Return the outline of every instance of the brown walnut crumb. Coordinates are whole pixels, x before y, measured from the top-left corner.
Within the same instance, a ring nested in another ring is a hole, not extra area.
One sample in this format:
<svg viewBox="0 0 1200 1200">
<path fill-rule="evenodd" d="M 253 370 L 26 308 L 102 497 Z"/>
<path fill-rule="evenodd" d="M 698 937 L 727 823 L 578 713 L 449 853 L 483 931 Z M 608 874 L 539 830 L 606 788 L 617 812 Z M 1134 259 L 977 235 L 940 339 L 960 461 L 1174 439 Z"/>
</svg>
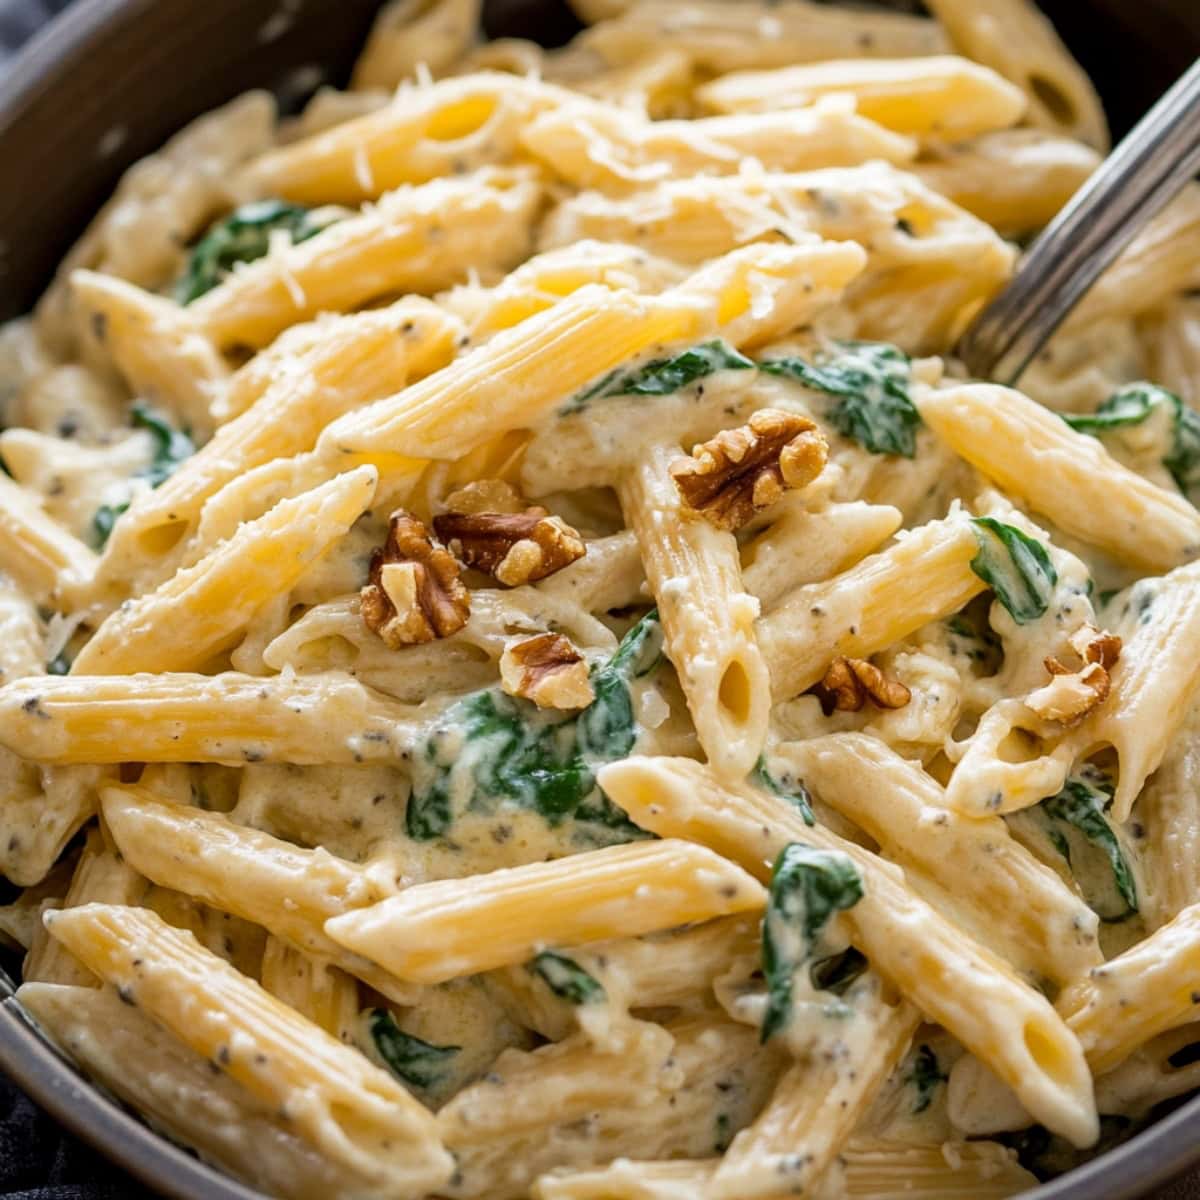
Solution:
<svg viewBox="0 0 1200 1200">
<path fill-rule="evenodd" d="M 911 690 L 902 683 L 885 675 L 882 670 L 867 660 L 838 656 L 831 664 L 822 680 L 812 690 L 819 700 L 826 717 L 836 711 L 858 712 L 869 698 L 879 708 L 896 709 L 906 706 L 911 698 Z"/>
<path fill-rule="evenodd" d="M 1120 637 L 1086 623 L 1068 639 L 1069 663 L 1056 656 L 1047 656 L 1043 663 L 1051 678 L 1049 682 L 1026 697 L 1025 705 L 1042 718 L 1069 724 L 1077 723 L 1106 700 L 1111 690 L 1110 669 L 1119 661 L 1122 645 Z"/>
<path fill-rule="evenodd" d="M 489 573 L 501 584 L 514 587 L 546 578 L 586 554 L 586 546 L 577 531 L 541 507 L 531 507 L 517 513 L 489 512 L 448 512 L 434 518 L 435 532 L 466 566 Z"/>
<path fill-rule="evenodd" d="M 753 414 L 746 426 L 722 432 L 708 442 L 695 446 L 691 456 L 674 462 L 669 470 L 686 504 L 720 529 L 734 531 L 747 523 L 754 514 L 777 501 L 788 488 L 804 487 L 821 473 L 826 463 L 828 447 L 825 438 L 813 422 L 802 416 L 773 409 L 763 409 Z"/>
<path fill-rule="evenodd" d="M 360 608 L 365 624 L 393 649 L 443 638 L 464 627 L 470 613 L 469 595 L 459 577 L 459 566 L 447 549 L 432 542 L 422 522 L 401 508 L 391 515 L 387 542 L 372 555 L 368 582 L 361 591 Z"/>
<path fill-rule="evenodd" d="M 529 699 L 541 708 L 578 709 L 591 704 L 594 698 L 587 663 L 567 638 L 559 634 L 547 633 L 517 642 L 506 647 L 499 663 L 503 690 L 508 694 Z"/>
</svg>

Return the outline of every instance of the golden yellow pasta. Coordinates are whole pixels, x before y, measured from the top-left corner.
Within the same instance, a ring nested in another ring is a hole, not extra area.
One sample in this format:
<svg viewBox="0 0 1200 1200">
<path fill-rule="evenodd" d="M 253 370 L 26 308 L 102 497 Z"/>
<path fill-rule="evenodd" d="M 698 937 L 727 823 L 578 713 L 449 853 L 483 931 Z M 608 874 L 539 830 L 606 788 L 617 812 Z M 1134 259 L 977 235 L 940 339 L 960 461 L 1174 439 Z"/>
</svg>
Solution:
<svg viewBox="0 0 1200 1200">
<path fill-rule="evenodd" d="M 295 116 L 258 91 L 202 118 L 126 173 L 30 316 L 0 327 L 0 879 L 0 939 L 25 956 L 16 999 L 84 1074 L 219 1169 L 281 1200 L 887 1200 L 1009 1197 L 1143 1127 L 1165 1101 L 1198 1088 L 1200 956 L 1200 382 L 1200 187 L 1184 189 L 1102 276 L 1015 389 L 966 376 L 955 344 L 1100 159 L 1108 133 L 1092 87 L 1032 0 L 940 0 L 891 6 L 794 0 L 568 0 L 585 27 L 565 46 L 481 37 L 482 0 L 389 0 L 341 90 L 323 85 Z"/>
</svg>

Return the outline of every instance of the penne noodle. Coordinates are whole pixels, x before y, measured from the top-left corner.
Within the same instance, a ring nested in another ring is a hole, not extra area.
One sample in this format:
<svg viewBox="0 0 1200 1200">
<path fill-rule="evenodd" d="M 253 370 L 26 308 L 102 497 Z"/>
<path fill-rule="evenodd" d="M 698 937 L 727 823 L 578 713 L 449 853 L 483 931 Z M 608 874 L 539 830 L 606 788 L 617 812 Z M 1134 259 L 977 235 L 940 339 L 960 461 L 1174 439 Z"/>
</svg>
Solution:
<svg viewBox="0 0 1200 1200">
<path fill-rule="evenodd" d="M 1022 117 L 1027 103 L 1020 90 L 989 68 L 962 57 L 946 55 L 915 58 L 854 58 L 727 74 L 697 89 L 697 99 L 704 108 L 721 113 L 751 113 L 772 112 L 813 104 L 826 96 L 850 96 L 859 115 L 897 132 L 913 136 L 951 140 L 963 139 L 1012 126 Z"/>
<path fill-rule="evenodd" d="M 758 624 L 759 643 L 771 670 L 773 695 L 777 700 L 790 698 L 818 682 L 836 655 L 865 658 L 891 645 L 930 622 L 958 611 L 987 585 L 969 567 L 979 547 L 966 514 L 958 513 L 907 532 L 895 543 L 827 581 L 800 586 L 783 598 Z"/>
<path fill-rule="evenodd" d="M 690 922 L 760 908 L 764 892 L 746 873 L 701 847 L 669 840 L 637 843 L 588 852 L 567 859 L 494 872 L 465 885 L 458 880 L 420 884 L 364 910 L 329 919 L 325 930 L 337 943 L 379 963 L 400 978 L 420 983 L 435 983 L 529 959 L 541 946 L 591 941 L 608 937 L 654 932 Z M 483 927 L 493 931 L 486 939 L 478 935 Z"/>
<path fill-rule="evenodd" d="M 689 760 L 633 758 L 604 767 L 599 774 L 601 787 L 636 821 L 663 836 L 692 838 L 718 851 L 765 879 L 778 852 L 791 840 L 845 853 L 864 877 L 866 896 L 844 915 L 853 939 L 875 968 L 928 1017 L 938 1021 L 994 1070 L 1014 1090 L 1034 1118 L 1080 1146 L 1091 1145 L 1098 1133 L 1090 1077 L 1077 1041 L 1042 995 L 1017 979 L 1003 962 L 937 914 L 909 890 L 898 873 L 867 850 L 805 820 L 786 801 L 744 785 L 721 784 L 703 767 Z M 986 1017 L 980 1010 L 978 996 L 988 996 Z"/>
<path fill-rule="evenodd" d="M 173 929 L 146 909 L 90 904 L 46 916 L 52 935 L 118 991 L 260 1101 L 286 1113 L 286 1123 L 319 1152 L 367 1177 L 377 1189 L 392 1188 L 392 1195 L 416 1197 L 443 1184 L 452 1174 L 452 1163 L 439 1138 L 432 1115 L 393 1078 L 277 1000 L 217 956 L 201 948 L 190 934 Z"/>
<path fill-rule="evenodd" d="M 285 762 L 296 764 L 348 764 L 402 759 L 405 744 L 422 728 L 414 713 L 336 672 L 292 678 L 278 676 L 263 678 L 228 672 L 212 676 L 177 674 L 47 677 L 18 681 L 0 690 L 0 744 L 34 761 L 47 763 L 196 762 L 228 763 Z"/>
<path fill-rule="evenodd" d="M 736 779 L 752 768 L 765 746 L 770 702 L 770 675 L 754 635 L 758 604 L 743 588 L 735 535 L 715 527 L 704 516 L 687 509 L 668 469 L 679 456 L 677 450 L 657 446 L 632 469 L 619 491 L 626 520 L 637 535 L 649 585 L 663 623 L 667 654 L 677 670 L 702 747 L 717 771 Z"/>
</svg>

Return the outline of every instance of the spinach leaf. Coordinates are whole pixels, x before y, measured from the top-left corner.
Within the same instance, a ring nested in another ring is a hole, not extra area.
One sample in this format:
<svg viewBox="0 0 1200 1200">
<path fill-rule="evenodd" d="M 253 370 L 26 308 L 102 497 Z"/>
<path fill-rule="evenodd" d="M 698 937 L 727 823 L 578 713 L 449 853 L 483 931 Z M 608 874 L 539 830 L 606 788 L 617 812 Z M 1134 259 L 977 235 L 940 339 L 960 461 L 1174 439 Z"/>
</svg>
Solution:
<svg viewBox="0 0 1200 1200">
<path fill-rule="evenodd" d="M 327 217 L 328 210 L 321 210 L 321 217 L 304 207 L 277 200 L 263 200 L 240 206 L 229 216 L 213 224 L 192 249 L 183 276 L 175 283 L 175 299 L 182 304 L 188 304 L 217 286 L 238 263 L 255 261 L 269 252 L 271 234 L 276 230 L 286 231 L 295 245 L 321 232 L 338 217 Z"/>
<path fill-rule="evenodd" d="M 458 1046 L 435 1046 L 401 1030 L 390 1013 L 382 1009 L 374 1009 L 369 1016 L 369 1028 L 378 1053 L 390 1070 L 404 1082 L 416 1088 L 427 1089 L 440 1081 L 448 1061 L 461 1050 Z"/>
<path fill-rule="evenodd" d="M 765 754 L 760 756 L 753 772 L 753 780 L 767 791 L 788 801 L 800 814 L 808 827 L 816 824 L 811 805 L 811 796 L 803 782 L 795 779 L 793 787 L 789 779 L 787 786 L 781 781 L 775 779 L 770 773 Z"/>
<path fill-rule="evenodd" d="M 911 1068 L 904 1076 L 904 1082 L 912 1086 L 917 1095 L 911 1112 L 918 1114 L 928 1110 L 938 1086 L 948 1081 L 948 1074 L 941 1071 L 939 1062 L 933 1050 L 926 1044 L 921 1044 L 914 1055 Z"/>
<path fill-rule="evenodd" d="M 614 371 L 572 398 L 560 411 L 560 416 L 584 410 L 591 400 L 622 396 L 660 396 L 672 394 L 703 378 L 723 370 L 745 370 L 755 368 L 755 363 L 721 339 L 699 344 L 671 357 L 652 361 L 631 372 Z"/>
<path fill-rule="evenodd" d="M 795 974 L 813 960 L 821 934 L 836 913 L 854 906 L 865 895 L 861 878 L 851 859 L 843 853 L 819 850 L 799 842 L 791 842 L 782 850 L 773 868 L 766 914 L 763 923 L 762 964 L 767 985 L 767 1005 L 760 1037 L 764 1043 L 790 1023 Z"/>
<path fill-rule="evenodd" d="M 1139 911 L 1135 878 L 1115 832 L 1105 814 L 1112 801 L 1114 790 L 1112 782 L 1106 774 L 1092 767 L 1086 767 L 1069 779 L 1059 793 L 1042 801 L 1028 813 L 1039 825 L 1054 848 L 1086 882 L 1086 861 L 1079 861 L 1089 853 L 1101 855 L 1111 875 L 1115 895 L 1084 895 L 1090 905 L 1105 922 L 1119 922 Z"/>
<path fill-rule="evenodd" d="M 126 501 L 115 505 L 101 505 L 93 517 L 92 524 L 93 538 L 97 549 L 102 549 L 110 536 L 118 518 L 126 512 L 130 506 L 130 502 Z"/>
<path fill-rule="evenodd" d="M 824 415 L 837 431 L 875 453 L 915 457 L 916 432 L 922 422 L 909 394 L 910 358 L 896 347 L 885 343 L 848 341 L 838 343 L 841 354 L 819 354 L 812 364 L 796 356 L 762 361 L 759 366 L 765 372 L 793 377 L 807 387 L 838 398 Z"/>
<path fill-rule="evenodd" d="M 1113 429 L 1138 425 L 1144 422 L 1154 409 L 1170 397 L 1170 393 L 1149 384 L 1134 384 L 1120 390 L 1106 399 L 1093 414 L 1062 414 L 1064 421 L 1076 431 L 1092 434 L 1100 434 Z"/>
<path fill-rule="evenodd" d="M 1166 392 L 1173 404 L 1173 444 L 1170 454 L 1162 460 L 1182 493 L 1190 499 L 1194 490 L 1200 485 L 1200 414 L 1184 404 L 1180 398 Z"/>
<path fill-rule="evenodd" d="M 152 487 L 157 488 L 177 469 L 180 464 L 196 452 L 196 447 L 188 432 L 176 430 L 167 419 L 143 403 L 138 402 L 133 405 L 130 421 L 134 427 L 146 430 L 153 436 L 155 443 L 155 455 L 150 465 L 138 472 L 138 477 L 147 479 Z"/>
<path fill-rule="evenodd" d="M 1105 400 L 1093 414 L 1064 414 L 1064 420 L 1077 431 L 1099 436 L 1116 429 L 1142 424 L 1156 409 L 1165 408 L 1171 413 L 1172 447 L 1162 461 L 1182 493 L 1190 498 L 1193 490 L 1200 486 L 1200 414 L 1183 403 L 1180 397 L 1164 388 L 1144 381 L 1124 387 Z"/>
<path fill-rule="evenodd" d="M 150 464 L 136 472 L 134 477 L 147 480 L 151 488 L 157 488 L 171 476 L 181 463 L 195 453 L 196 447 L 188 432 L 176 430 L 165 417 L 140 401 L 133 405 L 130 418 L 132 427 L 144 429 L 152 435 L 155 443 L 154 455 Z M 101 505 L 92 519 L 93 537 L 99 550 L 105 545 L 119 517 L 129 509 L 131 502 L 127 500 L 119 503 Z"/>
<path fill-rule="evenodd" d="M 662 660 L 662 634 L 656 611 L 651 611 L 628 631 L 610 660 L 592 671 L 594 701 L 578 714 L 566 717 L 544 712 L 531 703 L 491 688 L 470 694 L 447 709 L 413 759 L 413 786 L 406 812 L 406 830 L 413 839 L 429 840 L 446 834 L 461 810 L 489 812 L 506 803 L 538 812 L 553 826 L 569 818 L 601 826 L 625 839 L 646 836 L 596 786 L 595 771 L 599 765 L 628 756 L 636 741 L 636 723 L 630 686 L 633 680 L 652 672 Z"/>
<path fill-rule="evenodd" d="M 1057 573 L 1044 546 L 1014 527 L 989 517 L 972 518 L 979 551 L 970 564 L 972 571 L 993 589 L 997 598 L 1018 624 L 1025 624 L 1042 616 L 1046 611 L 1058 580 Z"/>
<path fill-rule="evenodd" d="M 569 957 L 550 951 L 544 951 L 534 958 L 531 969 L 544 981 L 554 994 L 574 1005 L 580 1005 L 603 1002 L 605 998 L 605 989 L 601 983 Z"/>
</svg>

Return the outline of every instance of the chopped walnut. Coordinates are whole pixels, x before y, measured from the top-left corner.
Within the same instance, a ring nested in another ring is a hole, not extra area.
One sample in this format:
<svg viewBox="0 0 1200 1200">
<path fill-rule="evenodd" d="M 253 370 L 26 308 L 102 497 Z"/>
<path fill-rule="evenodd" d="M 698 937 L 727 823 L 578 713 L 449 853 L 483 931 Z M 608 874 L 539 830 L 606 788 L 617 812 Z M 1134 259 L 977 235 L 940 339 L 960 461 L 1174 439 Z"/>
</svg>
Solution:
<svg viewBox="0 0 1200 1200">
<path fill-rule="evenodd" d="M 1055 656 L 1047 656 L 1043 663 L 1051 677 L 1050 682 L 1027 697 L 1025 703 L 1031 710 L 1044 719 L 1070 724 L 1076 724 L 1108 698 L 1111 687 L 1109 671 L 1119 660 L 1122 647 L 1121 638 L 1086 623 L 1068 639 L 1068 645 L 1078 659 L 1078 665 L 1065 663 Z"/>
<path fill-rule="evenodd" d="M 546 633 L 509 645 L 500 659 L 500 670 L 503 690 L 508 694 L 529 699 L 541 708 L 572 709 L 582 708 L 592 703 L 594 696 L 587 663 L 566 637 L 558 634 Z"/>
<path fill-rule="evenodd" d="M 361 591 L 360 609 L 365 622 L 392 650 L 445 637 L 464 627 L 470 612 L 469 595 L 459 577 L 459 566 L 446 548 L 433 544 L 422 522 L 401 508 L 392 514 L 387 542 L 372 555 L 368 582 Z"/>
<path fill-rule="evenodd" d="M 724 431 L 706 443 L 694 447 L 691 457 L 676 461 L 669 470 L 686 504 L 720 529 L 734 531 L 747 523 L 755 513 L 776 502 L 786 489 L 806 486 L 825 468 L 828 447 L 825 438 L 812 421 L 804 417 L 774 409 L 763 409 L 753 414 L 746 426 Z"/>
<path fill-rule="evenodd" d="M 518 513 L 482 512 L 469 513 L 449 512 L 433 518 L 437 534 L 465 565 L 490 573 L 500 583 L 513 588 L 545 578 L 585 555 L 587 547 L 576 530 L 541 507 L 532 507 Z"/>
<path fill-rule="evenodd" d="M 526 502 L 512 485 L 501 479 L 486 479 L 470 483 L 445 497 L 444 506 L 447 511 L 458 514 L 500 513 L 507 514 L 520 513 L 526 506 Z"/>
<path fill-rule="evenodd" d="M 858 712 L 869 698 L 876 706 L 887 709 L 898 709 L 908 704 L 911 698 L 911 690 L 897 680 L 887 677 L 882 670 L 867 660 L 838 656 L 831 664 L 821 682 L 812 689 L 827 716 L 836 711 Z"/>
</svg>

